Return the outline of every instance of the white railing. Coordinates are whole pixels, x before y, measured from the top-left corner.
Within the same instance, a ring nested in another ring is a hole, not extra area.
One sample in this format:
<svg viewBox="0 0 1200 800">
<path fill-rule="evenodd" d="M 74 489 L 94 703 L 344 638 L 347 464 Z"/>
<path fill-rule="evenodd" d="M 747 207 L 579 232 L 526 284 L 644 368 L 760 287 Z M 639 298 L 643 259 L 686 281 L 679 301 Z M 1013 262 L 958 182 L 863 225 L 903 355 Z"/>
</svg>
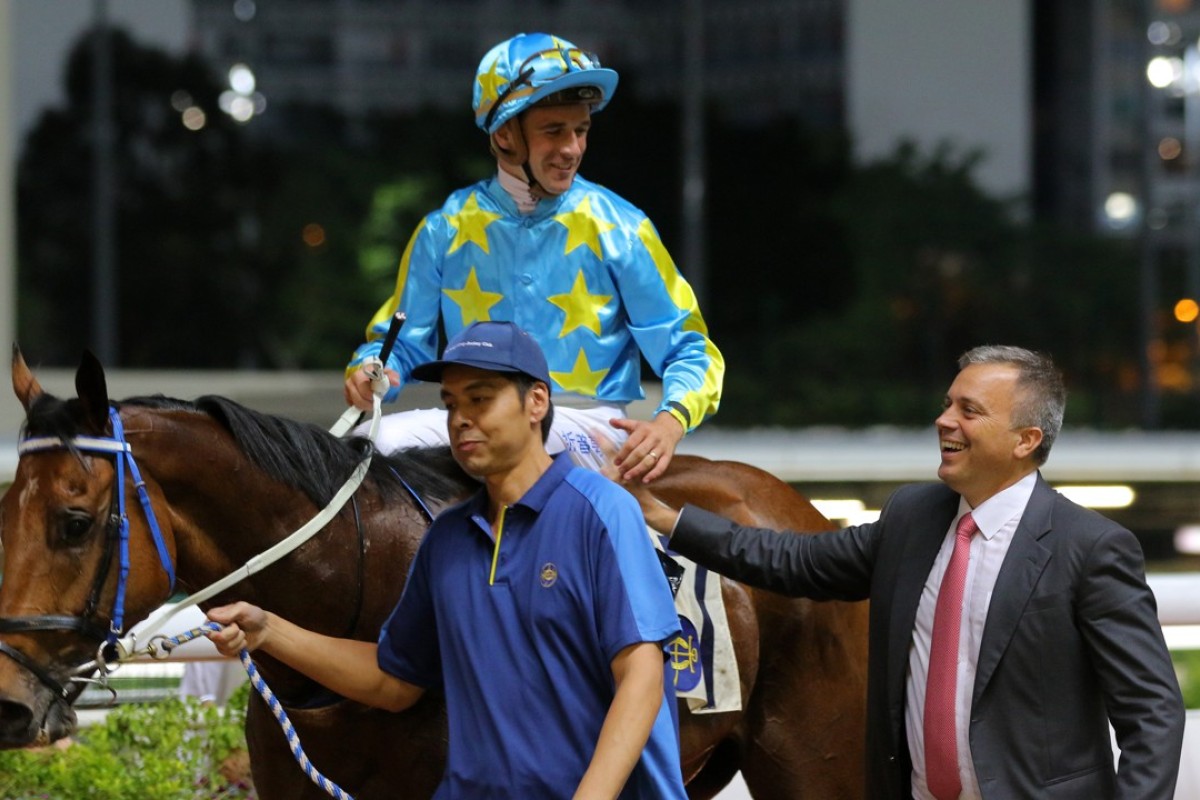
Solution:
<svg viewBox="0 0 1200 800">
<path fill-rule="evenodd" d="M 1148 580 L 1157 600 L 1159 617 L 1168 646 L 1172 650 L 1200 650 L 1200 573 L 1156 573 L 1148 576 Z M 1200 800 L 1200 708 L 1187 711 L 1183 749 L 1175 800 Z"/>
</svg>

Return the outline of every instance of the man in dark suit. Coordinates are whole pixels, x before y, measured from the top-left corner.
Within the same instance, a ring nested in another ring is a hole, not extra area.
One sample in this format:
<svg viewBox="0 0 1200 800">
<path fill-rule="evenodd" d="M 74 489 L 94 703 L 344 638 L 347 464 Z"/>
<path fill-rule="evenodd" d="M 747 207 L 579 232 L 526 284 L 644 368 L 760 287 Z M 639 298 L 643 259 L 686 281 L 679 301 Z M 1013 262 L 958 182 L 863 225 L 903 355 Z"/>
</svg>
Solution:
<svg viewBox="0 0 1200 800">
<path fill-rule="evenodd" d="M 812 599 L 871 600 L 866 782 L 869 798 L 1047 798 L 1172 800 L 1185 727 L 1181 694 L 1157 617 L 1138 542 L 1129 531 L 1051 490 L 1038 473 L 1061 427 L 1065 396 L 1061 377 L 1049 358 L 1016 347 L 986 346 L 965 353 L 936 425 L 940 446 L 939 484 L 908 485 L 894 493 L 874 523 L 816 535 L 788 535 L 740 526 L 692 506 L 676 513 L 633 485 L 651 527 L 672 532 L 670 548 L 726 576 L 773 591 Z M 1121 752 L 1115 771 L 1110 742 L 1110 722 Z"/>
</svg>

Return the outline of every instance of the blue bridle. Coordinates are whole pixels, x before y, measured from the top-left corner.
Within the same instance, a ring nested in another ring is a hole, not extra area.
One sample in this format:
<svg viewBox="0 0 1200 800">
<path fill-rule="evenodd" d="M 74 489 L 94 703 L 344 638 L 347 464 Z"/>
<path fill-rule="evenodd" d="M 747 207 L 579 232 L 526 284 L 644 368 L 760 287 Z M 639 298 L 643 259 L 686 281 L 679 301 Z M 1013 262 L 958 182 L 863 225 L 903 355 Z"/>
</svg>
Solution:
<svg viewBox="0 0 1200 800">
<path fill-rule="evenodd" d="M 115 407 L 110 407 L 109 418 L 112 429 L 112 437 L 77 436 L 68 439 L 52 436 L 26 438 L 18 444 L 19 455 L 50 450 L 73 449 L 85 452 L 113 455 L 115 478 L 114 493 L 117 509 L 116 517 L 119 567 L 117 591 L 105 640 L 106 646 L 115 644 L 123 632 L 126 591 L 130 566 L 129 551 L 129 522 L 125 502 L 126 471 L 137 492 L 161 565 L 169 580 L 168 596 L 174 592 L 176 578 L 174 564 L 170 556 L 147 490 L 130 445 L 127 441 L 119 414 Z M 45 618 L 33 617 L 0 619 L 0 632 L 13 631 L 81 629 L 79 625 L 61 625 L 62 616 Z M 103 575 L 97 577 L 97 587 L 103 586 Z M 85 616 L 81 622 L 91 623 Z"/>
</svg>

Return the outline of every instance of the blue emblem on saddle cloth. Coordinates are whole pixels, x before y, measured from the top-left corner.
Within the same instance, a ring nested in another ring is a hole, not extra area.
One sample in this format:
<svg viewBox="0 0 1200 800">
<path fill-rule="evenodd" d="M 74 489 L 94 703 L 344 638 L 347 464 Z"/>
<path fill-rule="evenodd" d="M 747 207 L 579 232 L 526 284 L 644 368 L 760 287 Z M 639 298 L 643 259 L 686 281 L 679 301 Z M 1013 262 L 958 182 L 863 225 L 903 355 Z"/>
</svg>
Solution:
<svg viewBox="0 0 1200 800">
<path fill-rule="evenodd" d="M 714 713 L 741 710 L 740 681 L 718 575 L 667 549 L 665 539 L 654 536 L 657 546 L 679 565 L 682 571 L 675 603 L 682 631 L 681 636 L 667 643 L 667 652 L 673 672 L 677 697 L 686 699 L 692 713 Z"/>
</svg>

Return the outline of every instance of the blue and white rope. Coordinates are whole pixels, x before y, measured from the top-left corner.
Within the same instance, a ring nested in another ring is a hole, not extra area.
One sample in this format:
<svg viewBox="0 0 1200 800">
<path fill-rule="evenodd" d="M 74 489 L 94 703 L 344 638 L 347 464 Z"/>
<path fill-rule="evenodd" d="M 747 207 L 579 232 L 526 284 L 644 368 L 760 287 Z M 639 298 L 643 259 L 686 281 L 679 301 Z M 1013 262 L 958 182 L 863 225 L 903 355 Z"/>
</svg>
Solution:
<svg viewBox="0 0 1200 800">
<path fill-rule="evenodd" d="M 243 648 L 238 654 L 252 685 L 258 692 L 281 726 L 293 756 L 310 780 L 336 800 L 354 800 L 351 796 L 319 772 L 310 762 L 302 747 L 293 725 L 279 702 L 260 674 L 247 649 Z M 220 631 L 222 626 L 210 621 L 174 637 L 161 637 L 161 646 L 164 651 L 168 652 L 178 646 L 204 635 L 206 631 Z"/>
</svg>

